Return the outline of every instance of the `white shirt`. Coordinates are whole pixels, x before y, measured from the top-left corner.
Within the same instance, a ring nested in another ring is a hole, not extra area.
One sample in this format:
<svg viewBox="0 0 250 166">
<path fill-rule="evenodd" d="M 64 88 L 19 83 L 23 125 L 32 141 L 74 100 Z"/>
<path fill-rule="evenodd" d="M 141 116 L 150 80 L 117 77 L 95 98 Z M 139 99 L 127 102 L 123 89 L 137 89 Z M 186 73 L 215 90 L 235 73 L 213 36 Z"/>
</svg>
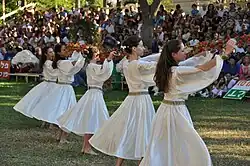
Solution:
<svg viewBox="0 0 250 166">
<path fill-rule="evenodd" d="M 199 12 L 202 18 L 205 14 L 206 14 L 207 10 L 200 9 Z"/>
<path fill-rule="evenodd" d="M 198 44 L 199 42 L 199 40 L 195 39 L 193 41 L 193 39 L 189 41 L 190 45 L 190 46 L 194 46 Z"/>
<path fill-rule="evenodd" d="M 4 60 L 4 57 L 0 51 L 0 60 Z"/>
<path fill-rule="evenodd" d="M 188 40 L 190 37 L 191 33 L 189 32 L 187 33 L 182 35 L 182 39 L 186 41 L 188 41 Z"/>
<path fill-rule="evenodd" d="M 52 36 L 49 37 L 45 36 L 44 39 L 45 43 L 54 42 L 55 42 L 55 38 Z"/>
<path fill-rule="evenodd" d="M 164 32 L 161 32 L 159 36 L 159 39 L 162 43 L 164 40 Z"/>
<path fill-rule="evenodd" d="M 226 10 L 224 9 L 222 10 L 218 10 L 218 14 L 216 14 L 220 17 L 223 17 L 223 15 Z"/>
<path fill-rule="evenodd" d="M 116 32 L 114 31 L 114 27 L 111 23 L 111 25 L 107 25 L 105 29 L 109 32 L 107 33 L 111 33 L 109 34 Z"/>
<path fill-rule="evenodd" d="M 235 27 L 237 32 L 242 32 L 242 27 L 236 19 L 235 23 Z"/>
<path fill-rule="evenodd" d="M 236 53 L 244 53 L 245 52 L 244 48 L 242 48 L 236 47 L 235 49 Z"/>
<path fill-rule="evenodd" d="M 67 44 L 68 42 L 69 44 L 69 40 L 66 36 L 63 38 L 63 42 Z"/>
</svg>

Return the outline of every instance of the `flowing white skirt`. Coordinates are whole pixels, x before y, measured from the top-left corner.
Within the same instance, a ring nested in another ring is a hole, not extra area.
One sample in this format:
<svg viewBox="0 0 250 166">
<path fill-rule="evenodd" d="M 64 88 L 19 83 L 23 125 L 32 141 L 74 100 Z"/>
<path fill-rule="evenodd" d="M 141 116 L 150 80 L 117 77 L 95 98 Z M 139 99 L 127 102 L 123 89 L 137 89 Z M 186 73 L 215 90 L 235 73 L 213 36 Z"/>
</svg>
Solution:
<svg viewBox="0 0 250 166">
<path fill-rule="evenodd" d="M 33 112 L 32 113 L 33 117 L 39 120 L 54 124 L 59 125 L 58 121 L 57 120 L 63 113 L 73 107 L 76 103 L 76 99 L 74 90 L 72 86 L 71 85 L 67 85 L 57 84 L 57 87 L 55 88 L 35 107 Z"/>
<path fill-rule="evenodd" d="M 153 122 L 151 135 L 150 142 L 148 146 L 146 154 L 141 163 L 140 166 L 212 166 L 211 161 L 209 153 L 207 148 L 205 144 L 194 128 L 192 121 L 187 108 L 185 105 L 174 106 L 174 105 L 161 104 L 158 110 Z"/>
<path fill-rule="evenodd" d="M 32 113 L 39 102 L 40 102 L 45 98 L 46 98 L 51 91 L 57 86 L 57 84 L 52 82 L 46 82 L 44 81 L 42 82 L 33 88 L 17 103 L 13 108 L 17 111 L 23 114 L 28 117 L 33 118 Z"/>
<path fill-rule="evenodd" d="M 60 128 L 67 132 L 72 132 L 78 135 L 82 136 L 85 134 L 94 134 L 97 130 L 103 126 L 104 122 L 108 120 L 109 116 L 109 114 L 103 97 L 103 93 L 101 90 L 95 89 L 90 89 L 84 94 L 75 106 L 71 109 L 67 111 L 58 119 Z"/>
<path fill-rule="evenodd" d="M 107 122 L 105 122 L 102 128 L 96 132 L 94 136 L 89 141 L 92 146 L 96 149 L 108 155 L 115 156 L 121 158 L 133 160 L 139 160 L 144 157 L 147 145 L 149 142 L 151 125 L 155 111 L 150 95 L 142 95 L 138 96 L 127 96 L 124 101 Z"/>
</svg>

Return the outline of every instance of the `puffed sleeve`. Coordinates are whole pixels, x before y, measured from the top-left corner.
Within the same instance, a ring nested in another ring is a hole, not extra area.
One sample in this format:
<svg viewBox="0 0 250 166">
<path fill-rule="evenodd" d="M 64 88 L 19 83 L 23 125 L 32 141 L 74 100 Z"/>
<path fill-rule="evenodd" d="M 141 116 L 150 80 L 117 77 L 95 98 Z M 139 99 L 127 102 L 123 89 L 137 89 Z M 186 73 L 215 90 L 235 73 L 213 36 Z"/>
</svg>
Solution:
<svg viewBox="0 0 250 166">
<path fill-rule="evenodd" d="M 107 61 L 107 59 L 106 59 L 103 64 L 104 65 L 92 64 L 91 64 L 88 66 L 91 71 L 90 77 L 94 80 L 104 82 L 112 75 L 113 68 L 114 66 L 113 61 Z"/>
<path fill-rule="evenodd" d="M 120 62 L 116 64 L 116 71 L 120 73 L 123 73 L 124 64 L 128 61 L 126 57 L 124 57 Z"/>
<path fill-rule="evenodd" d="M 158 62 L 159 58 L 161 54 L 162 53 L 155 53 L 157 54 L 152 54 L 139 59 L 141 61 L 149 61 L 147 62 L 153 61 Z"/>
<path fill-rule="evenodd" d="M 59 62 L 61 63 L 58 63 L 58 68 L 63 74 L 68 75 L 73 75 L 79 72 L 84 65 L 85 61 L 85 57 L 84 59 L 83 56 L 79 56 L 79 57 L 74 65 L 71 61 L 67 60 L 63 60 Z"/>
<path fill-rule="evenodd" d="M 137 67 L 140 73 L 142 81 L 149 86 L 155 86 L 154 78 L 157 62 L 152 62 L 142 61 L 138 61 Z"/>
<path fill-rule="evenodd" d="M 197 56 L 199 57 L 194 56 L 190 58 L 189 58 L 186 60 L 179 63 L 179 66 L 195 66 L 199 65 L 204 64 L 212 59 L 213 55 L 213 54 L 207 51 L 205 54 L 207 55 L 203 56 Z"/>
<path fill-rule="evenodd" d="M 205 88 L 210 85 L 216 80 L 217 80 L 221 71 L 223 65 L 223 61 L 219 55 L 216 55 L 216 66 L 211 69 L 207 71 L 203 71 L 195 67 L 191 66 L 179 66 L 173 69 L 173 77 L 174 77 L 176 81 L 176 86 L 179 94 L 189 94 L 194 93 Z"/>
<path fill-rule="evenodd" d="M 143 61 L 139 60 L 138 63 L 138 70 L 139 70 L 141 74 L 145 75 L 146 74 L 154 74 L 156 69 L 157 62 L 153 61 L 149 62 L 147 61 Z"/>
<path fill-rule="evenodd" d="M 43 73 L 44 75 L 57 76 L 58 74 L 58 69 L 53 69 L 52 64 L 53 62 L 49 60 L 48 60 L 44 63 L 43 68 Z"/>
</svg>

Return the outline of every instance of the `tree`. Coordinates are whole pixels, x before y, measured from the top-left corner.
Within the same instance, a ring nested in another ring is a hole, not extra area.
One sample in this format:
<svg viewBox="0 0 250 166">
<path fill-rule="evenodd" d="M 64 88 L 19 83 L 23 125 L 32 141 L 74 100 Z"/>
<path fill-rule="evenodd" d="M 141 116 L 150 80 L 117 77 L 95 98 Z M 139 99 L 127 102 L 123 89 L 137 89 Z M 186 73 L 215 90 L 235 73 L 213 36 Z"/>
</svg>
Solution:
<svg viewBox="0 0 250 166">
<path fill-rule="evenodd" d="M 75 0 L 75 8 L 80 8 L 81 6 L 81 1 L 79 0 Z"/>
<path fill-rule="evenodd" d="M 153 22 L 153 18 L 154 14 L 158 8 L 158 7 L 161 2 L 161 0 L 154 0 L 150 5 L 147 0 L 139 0 L 140 8 L 142 13 L 142 17 L 143 25 L 142 24 L 141 34 L 144 45 L 145 45 L 149 48 L 152 48 L 153 32 L 153 27 L 154 29 Z"/>
<path fill-rule="evenodd" d="M 175 5 L 174 5 L 172 0 L 162 0 L 161 3 L 165 8 L 166 10 L 175 9 Z"/>
</svg>

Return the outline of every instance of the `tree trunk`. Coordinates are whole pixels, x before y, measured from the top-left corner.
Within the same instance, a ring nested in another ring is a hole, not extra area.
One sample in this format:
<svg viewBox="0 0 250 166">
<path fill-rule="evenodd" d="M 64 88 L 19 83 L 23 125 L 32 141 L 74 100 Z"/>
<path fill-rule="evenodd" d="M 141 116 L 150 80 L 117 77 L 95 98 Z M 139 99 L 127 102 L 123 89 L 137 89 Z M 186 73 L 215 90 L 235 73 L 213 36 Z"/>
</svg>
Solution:
<svg viewBox="0 0 250 166">
<path fill-rule="evenodd" d="M 6 8 L 5 4 L 5 0 L 2 0 L 2 8 L 3 18 L 3 22 L 5 22 L 5 15 L 6 10 L 5 6 Z"/>
<path fill-rule="evenodd" d="M 162 0 L 154 0 L 152 4 L 150 6 L 147 1 L 148 0 L 139 0 L 140 8 L 142 13 L 142 17 L 143 23 L 141 31 L 141 35 L 144 45 L 146 46 L 150 49 L 152 48 L 153 32 L 154 25 L 153 24 L 153 20 L 154 14 L 156 11 L 161 1 Z"/>
<path fill-rule="evenodd" d="M 82 6 L 81 5 L 80 0 L 75 0 L 75 8 L 78 9 Z"/>
<path fill-rule="evenodd" d="M 141 28 L 141 34 L 142 40 L 145 46 L 146 46 L 150 49 L 152 48 L 153 32 L 153 23 L 152 18 L 147 17 L 143 19 L 143 24 Z"/>
<path fill-rule="evenodd" d="M 106 7 L 107 5 L 107 0 L 103 0 L 103 7 Z"/>
<path fill-rule="evenodd" d="M 117 0 L 116 3 L 116 7 L 121 7 L 121 0 Z"/>
<path fill-rule="evenodd" d="M 21 5 L 22 7 L 27 5 L 27 1 L 25 0 L 21 0 Z"/>
</svg>

